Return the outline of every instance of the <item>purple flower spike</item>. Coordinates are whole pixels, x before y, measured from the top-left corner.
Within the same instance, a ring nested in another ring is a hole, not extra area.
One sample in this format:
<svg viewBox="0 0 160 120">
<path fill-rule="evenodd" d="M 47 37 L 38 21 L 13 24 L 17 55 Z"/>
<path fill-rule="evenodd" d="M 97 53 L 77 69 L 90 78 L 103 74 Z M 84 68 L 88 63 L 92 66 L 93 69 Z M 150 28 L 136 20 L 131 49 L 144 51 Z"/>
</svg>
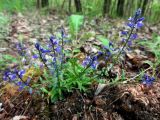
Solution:
<svg viewBox="0 0 160 120">
<path fill-rule="evenodd" d="M 39 52 L 40 48 L 40 45 L 41 44 L 37 43 L 36 42 L 35 47 Z"/>
<path fill-rule="evenodd" d="M 131 28 L 137 28 L 138 29 L 142 27 L 143 25 L 142 21 L 146 18 L 142 17 L 140 19 L 141 13 L 141 9 L 138 9 L 133 17 L 131 17 L 127 20 L 129 20 L 129 23 L 127 23 L 127 27 L 128 26 Z"/>
<path fill-rule="evenodd" d="M 139 29 L 143 27 L 145 25 L 141 22 L 144 20 L 144 17 L 141 17 L 141 13 L 142 13 L 141 9 L 138 9 L 135 13 L 135 15 L 134 16 L 129 18 L 128 21 L 129 21 L 126 25 L 130 28 L 130 32 L 124 30 L 122 31 L 121 32 L 122 35 L 125 35 L 125 38 L 122 38 L 122 42 L 125 43 L 123 47 L 123 50 L 126 46 L 127 45 L 130 47 L 132 45 L 132 41 L 138 38 L 138 35 L 136 34 L 134 29 Z"/>
<path fill-rule="evenodd" d="M 136 11 L 135 16 L 136 17 L 137 17 L 141 15 L 142 11 L 140 8 Z"/>
</svg>

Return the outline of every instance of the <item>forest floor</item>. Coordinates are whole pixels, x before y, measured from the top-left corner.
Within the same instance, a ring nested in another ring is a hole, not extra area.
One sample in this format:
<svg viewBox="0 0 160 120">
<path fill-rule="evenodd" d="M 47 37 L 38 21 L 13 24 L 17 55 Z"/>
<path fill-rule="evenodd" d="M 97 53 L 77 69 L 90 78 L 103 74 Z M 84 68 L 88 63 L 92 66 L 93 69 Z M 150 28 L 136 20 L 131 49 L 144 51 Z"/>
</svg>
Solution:
<svg viewBox="0 0 160 120">
<path fill-rule="evenodd" d="M 1 89 L 0 98 L 0 103 L 2 103 L 2 106 L 0 106 L 0 110 L 3 109 L 0 113 L 0 120 L 49 120 L 49 119 L 56 120 L 160 120 L 160 79 L 157 79 L 152 86 L 146 87 L 139 82 L 135 80 L 137 75 L 141 69 L 146 70 L 147 73 L 152 73 L 149 65 L 144 63 L 144 60 L 154 61 L 155 57 L 153 53 L 149 50 L 139 45 L 134 45 L 133 53 L 128 53 L 124 59 L 125 61 L 124 69 L 126 74 L 126 81 L 121 81 L 122 84 L 111 86 L 106 84 L 105 87 L 99 94 L 95 95 L 95 93 L 97 90 L 98 84 L 93 84 L 86 93 L 82 93 L 77 90 L 75 90 L 72 94 L 66 95 L 65 99 L 57 102 L 54 104 L 50 103 L 49 104 L 47 98 L 42 100 L 42 96 L 30 94 L 24 91 L 20 92 L 11 84 L 10 85 L 2 80 L 0 80 L 0 88 L 3 88 L 3 92 Z M 66 22 L 66 18 L 52 14 L 45 16 L 39 16 L 37 12 L 37 14 L 33 14 L 29 14 L 24 16 L 21 14 L 17 14 L 13 15 L 11 21 L 9 34 L 3 42 L 3 47 L 0 49 L 1 55 L 8 54 L 16 58 L 18 55 L 15 51 L 15 44 L 21 39 L 26 46 L 32 49 L 37 39 L 43 42 L 47 40 L 50 35 L 56 33 L 59 28 L 63 26 L 67 34 L 69 32 L 68 23 Z M 96 39 L 95 35 L 102 35 L 109 39 L 109 40 L 113 42 L 120 41 L 119 33 L 123 28 L 125 21 L 120 19 L 99 18 L 89 21 L 85 19 L 84 25 L 79 34 L 78 38 L 79 43 L 78 46 L 72 46 L 78 48 L 83 48 L 84 51 L 76 54 L 81 55 L 87 52 L 91 51 L 94 47 L 94 45 L 100 44 Z M 139 39 L 145 39 L 149 41 L 153 39 L 152 35 L 156 33 L 156 34 L 160 35 L 160 24 L 148 24 L 146 22 L 144 28 L 138 32 Z M 113 72 L 119 75 L 123 72 L 120 65 L 116 65 Z M 11 67 L 15 66 L 15 63 L 8 63 L 5 67 L 9 66 Z M 1 73 L 5 68 L 0 68 Z M 160 68 L 157 70 L 160 71 Z M 160 74 L 159 72 L 156 74 Z"/>
</svg>

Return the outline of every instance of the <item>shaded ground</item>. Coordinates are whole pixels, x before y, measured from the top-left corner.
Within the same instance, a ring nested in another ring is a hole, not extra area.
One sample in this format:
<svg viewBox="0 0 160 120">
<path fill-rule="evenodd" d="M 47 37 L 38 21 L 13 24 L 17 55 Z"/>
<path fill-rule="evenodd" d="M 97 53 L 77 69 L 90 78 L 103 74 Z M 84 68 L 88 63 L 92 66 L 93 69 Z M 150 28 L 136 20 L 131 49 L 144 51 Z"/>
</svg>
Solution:
<svg viewBox="0 0 160 120">
<path fill-rule="evenodd" d="M 127 80 L 130 82 L 116 86 L 106 86 L 105 89 L 96 96 L 94 94 L 97 88 L 97 84 L 91 86 L 87 93 L 81 93 L 78 91 L 74 91 L 73 94 L 67 95 L 66 94 L 65 99 L 54 104 L 49 103 L 47 99 L 44 99 L 45 97 L 38 95 L 31 95 L 25 92 L 24 91 L 20 93 L 12 86 L 6 87 L 4 91 L 0 94 L 1 98 L 0 101 L 3 105 L 4 110 L 0 114 L 0 119 L 5 120 L 10 119 L 16 116 L 25 116 L 24 120 L 45 120 L 49 119 L 58 120 L 156 120 L 160 119 L 160 80 L 157 80 L 151 88 L 148 88 L 131 80 Z M 65 21 L 66 19 L 60 16 L 53 15 L 47 16 L 38 16 L 35 14 L 25 17 L 20 14 L 18 15 L 14 15 L 10 26 L 10 32 L 9 36 L 5 40 L 4 45 L 3 54 L 9 54 L 15 57 L 17 56 L 15 49 L 15 44 L 21 39 L 26 45 L 32 49 L 33 45 L 37 39 L 41 41 L 45 42 L 48 37 L 56 31 L 57 31 L 60 26 L 67 26 Z M 79 41 L 86 43 L 82 45 L 81 42 L 78 47 L 89 45 L 86 41 L 93 44 L 99 44 L 94 36 L 98 34 L 102 34 L 108 38 L 112 41 L 118 41 L 119 31 L 123 29 L 124 24 L 123 20 L 118 20 L 120 21 L 110 19 L 96 19 L 89 22 L 86 21 L 83 28 L 80 33 L 82 36 Z M 147 53 L 143 56 L 136 51 L 146 52 L 141 50 L 137 47 L 133 54 L 126 55 L 126 59 L 125 68 L 128 78 L 132 78 L 136 75 L 140 68 L 144 67 L 143 60 L 148 59 L 152 61 L 154 60 L 154 55 L 148 54 Z M 148 24 L 139 34 L 139 38 L 151 39 L 152 33 L 156 33 L 160 35 L 159 31 L 160 25 L 156 25 L 151 27 Z M 118 74 L 122 73 L 121 72 L 121 67 L 117 66 L 115 69 Z M 1 81 L 0 87 L 3 87 L 7 84 Z M 87 47 L 86 52 L 90 51 L 90 47 Z M 88 36 L 84 33 L 91 33 L 91 36 Z M 69 28 L 65 27 L 67 33 Z"/>
</svg>

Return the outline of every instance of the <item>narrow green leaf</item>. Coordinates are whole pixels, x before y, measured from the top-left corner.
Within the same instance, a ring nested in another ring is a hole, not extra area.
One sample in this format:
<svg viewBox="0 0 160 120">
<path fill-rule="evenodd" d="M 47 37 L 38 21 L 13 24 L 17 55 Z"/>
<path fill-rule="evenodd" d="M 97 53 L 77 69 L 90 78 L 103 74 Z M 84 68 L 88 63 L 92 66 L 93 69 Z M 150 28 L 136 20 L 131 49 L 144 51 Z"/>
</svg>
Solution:
<svg viewBox="0 0 160 120">
<path fill-rule="evenodd" d="M 113 47 L 108 45 L 110 45 L 110 41 L 108 39 L 101 35 L 98 35 L 97 38 L 102 44 L 103 45 L 109 49 L 110 51 L 111 52 L 112 52 L 111 48 Z"/>
<path fill-rule="evenodd" d="M 71 34 L 74 35 L 76 34 L 77 36 L 77 34 L 80 29 L 80 28 L 83 24 L 84 20 L 84 16 L 80 15 L 71 15 L 69 19 L 69 23 L 70 29 Z"/>
</svg>

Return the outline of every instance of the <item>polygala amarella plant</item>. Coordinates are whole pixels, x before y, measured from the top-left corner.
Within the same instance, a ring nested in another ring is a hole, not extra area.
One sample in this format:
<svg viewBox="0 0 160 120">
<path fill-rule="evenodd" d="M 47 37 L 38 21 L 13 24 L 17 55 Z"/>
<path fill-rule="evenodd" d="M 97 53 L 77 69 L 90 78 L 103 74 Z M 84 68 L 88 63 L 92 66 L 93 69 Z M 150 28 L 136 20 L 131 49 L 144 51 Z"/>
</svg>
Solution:
<svg viewBox="0 0 160 120">
<path fill-rule="evenodd" d="M 27 80 L 24 80 L 24 77 L 26 70 L 22 69 L 18 71 L 18 67 L 13 69 L 15 70 L 7 69 L 4 73 L 3 79 L 6 81 L 15 83 L 15 85 L 19 86 L 19 90 L 22 90 L 27 89 L 30 93 L 43 92 L 49 95 L 53 102 L 57 100 L 62 98 L 64 92 L 71 92 L 75 89 L 78 89 L 82 91 L 85 91 L 93 81 L 97 80 L 98 82 L 98 79 L 94 73 L 97 69 L 98 65 L 99 65 L 98 56 L 104 55 L 105 57 L 104 56 L 105 61 L 107 61 L 112 58 L 112 54 L 115 50 L 112 43 L 110 42 L 108 46 L 103 46 L 103 48 L 98 52 L 94 54 L 88 55 L 80 65 L 78 61 L 76 58 L 68 57 L 69 59 L 67 60 L 66 52 L 64 48 L 64 46 L 67 40 L 67 36 L 64 31 L 64 29 L 61 29 L 61 37 L 51 36 L 49 40 L 48 41 L 47 45 L 43 45 L 38 42 L 35 43 L 35 48 L 37 52 L 34 52 L 33 56 L 31 57 L 34 59 L 33 62 L 30 62 L 32 68 L 34 65 L 36 69 L 40 69 L 43 70 L 43 75 L 39 76 L 40 81 L 35 85 L 29 83 L 34 79 L 30 76 L 29 75 Z M 122 43 L 123 43 L 122 47 L 115 56 L 116 60 L 118 60 L 121 54 L 125 53 L 125 48 L 131 47 L 133 40 L 137 39 L 138 35 L 137 37 L 136 29 L 140 29 L 143 25 L 143 23 L 144 17 L 141 17 L 141 9 L 138 9 L 134 15 L 134 16 L 129 18 L 128 21 L 127 25 L 130 29 L 130 31 L 124 30 L 120 32 L 123 36 Z M 17 48 L 19 55 L 23 57 L 25 59 L 29 58 L 28 57 L 27 51 L 25 46 L 19 43 L 18 45 L 17 43 Z M 143 84 L 150 85 L 152 84 L 155 79 L 152 77 L 147 76 L 149 75 L 144 75 L 143 79 L 142 77 Z M 39 64 L 38 64 L 34 61 L 39 60 Z M 39 90 L 36 88 L 40 88 Z M 31 58 L 28 59 L 32 60 Z"/>
</svg>

